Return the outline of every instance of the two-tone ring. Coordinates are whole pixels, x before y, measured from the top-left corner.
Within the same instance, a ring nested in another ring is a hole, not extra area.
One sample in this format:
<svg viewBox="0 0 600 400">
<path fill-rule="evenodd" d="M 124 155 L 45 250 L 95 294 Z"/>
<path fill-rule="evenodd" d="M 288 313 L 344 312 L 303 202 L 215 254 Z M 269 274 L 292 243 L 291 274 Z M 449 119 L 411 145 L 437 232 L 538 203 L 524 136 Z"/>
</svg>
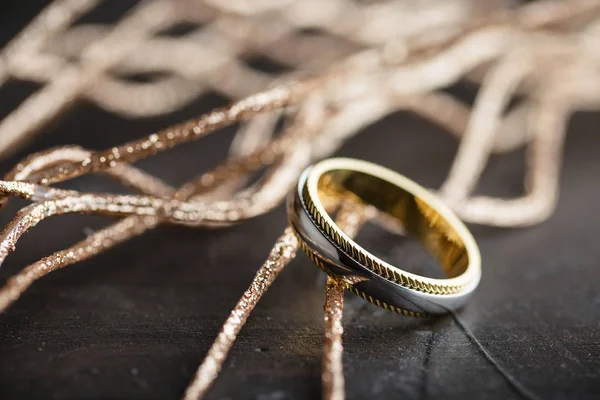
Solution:
<svg viewBox="0 0 600 400">
<path fill-rule="evenodd" d="M 289 222 L 299 238 L 303 249 L 320 268 L 343 284 L 347 289 L 371 302 L 387 309 L 409 315 L 421 315 L 447 313 L 463 305 L 478 285 L 481 277 L 481 263 L 479 249 L 470 232 L 454 213 L 434 195 L 414 182 L 386 168 L 360 160 L 337 158 L 326 160 L 307 168 L 300 177 L 297 187 L 288 197 L 288 210 Z M 334 222 L 328 212 L 329 205 L 345 200 L 350 199 L 376 208 L 380 213 L 384 213 L 401 223 L 406 232 L 417 237 L 439 262 L 447 275 L 447 279 L 434 279 L 410 273 L 388 263 L 365 250 L 341 230 Z"/>
</svg>

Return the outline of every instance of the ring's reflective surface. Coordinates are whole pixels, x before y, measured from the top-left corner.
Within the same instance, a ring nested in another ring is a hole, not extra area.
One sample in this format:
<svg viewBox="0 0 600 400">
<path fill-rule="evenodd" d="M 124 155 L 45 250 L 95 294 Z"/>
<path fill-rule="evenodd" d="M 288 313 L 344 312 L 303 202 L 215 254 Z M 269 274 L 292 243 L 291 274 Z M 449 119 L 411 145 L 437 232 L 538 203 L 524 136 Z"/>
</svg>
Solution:
<svg viewBox="0 0 600 400">
<path fill-rule="evenodd" d="M 315 263 L 327 273 L 342 282 L 347 289 L 371 302 L 387 309 L 409 315 L 420 315 L 446 313 L 463 305 L 478 285 L 481 275 L 480 254 L 474 238 L 458 217 L 430 192 L 404 177 L 386 168 L 370 163 L 354 159 L 336 158 L 323 161 L 305 170 L 299 180 L 297 187 L 288 199 L 288 214 L 290 223 L 300 239 L 304 250 Z M 449 278 L 439 279 L 428 278 L 407 272 L 376 257 L 361 247 L 338 228 L 328 213 L 332 206 L 345 200 L 357 201 L 375 207 L 380 211 L 398 220 L 408 233 L 418 238 L 440 263 Z"/>
</svg>

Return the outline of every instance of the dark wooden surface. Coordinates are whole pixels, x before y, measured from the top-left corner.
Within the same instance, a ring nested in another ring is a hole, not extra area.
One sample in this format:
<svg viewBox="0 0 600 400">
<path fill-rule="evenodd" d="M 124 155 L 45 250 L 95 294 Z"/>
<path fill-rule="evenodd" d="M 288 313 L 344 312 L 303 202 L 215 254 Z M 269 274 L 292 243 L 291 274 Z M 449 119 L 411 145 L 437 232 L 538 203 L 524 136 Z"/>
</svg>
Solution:
<svg viewBox="0 0 600 400">
<path fill-rule="evenodd" d="M 482 283 L 470 304 L 457 315 L 466 330 L 451 317 L 422 321 L 389 313 L 349 295 L 344 317 L 345 373 L 348 398 L 458 399 L 467 398 L 510 399 L 514 398 L 591 399 L 600 397 L 600 218 L 597 207 L 600 196 L 600 137 L 595 132 L 600 123 L 600 114 L 577 115 L 569 126 L 558 210 L 549 221 L 529 229 L 499 229 L 472 227 L 482 251 L 484 270 Z M 228 229 L 211 231 L 164 226 L 88 261 L 50 275 L 38 282 L 0 318 L 0 399 L 178 399 L 229 312 L 268 253 L 270 246 L 287 224 L 282 206 L 269 214 Z M 322 333 L 323 275 L 301 254 L 280 276 L 245 326 L 208 398 L 215 399 L 306 399 L 319 397 Z M 392 168 L 429 187 L 437 187 L 444 179 L 457 145 L 449 135 L 407 114 L 395 114 L 368 128 L 345 145 L 339 154 L 370 160 Z M 151 133 L 164 126 L 198 114 L 225 101 L 210 95 L 170 117 L 129 122 L 84 104 L 77 107 L 13 157 L 0 163 L 2 174 L 27 153 L 52 146 L 75 143 L 97 150 Z M 25 236 L 0 270 L 0 283 L 32 261 L 71 244 L 89 232 L 110 222 L 110 218 L 70 215 L 47 220 Z M 225 154 L 233 132 L 227 130 L 143 162 L 139 165 L 176 185 L 217 163 Z M 478 192 L 512 197 L 522 192 L 523 151 L 492 159 Z M 402 250 L 393 239 L 371 228 L 360 235 L 361 243 L 396 262 L 419 259 L 410 246 Z M 15 33 L 38 9 L 15 2 L 11 10 L 0 14 L 3 41 Z M 0 113 L 5 114 L 35 86 L 14 84 L 0 90 Z M 116 184 L 98 177 L 86 177 L 66 184 L 71 188 L 89 191 L 119 191 Z M 14 201 L 0 216 L 3 226 L 24 202 Z"/>
</svg>

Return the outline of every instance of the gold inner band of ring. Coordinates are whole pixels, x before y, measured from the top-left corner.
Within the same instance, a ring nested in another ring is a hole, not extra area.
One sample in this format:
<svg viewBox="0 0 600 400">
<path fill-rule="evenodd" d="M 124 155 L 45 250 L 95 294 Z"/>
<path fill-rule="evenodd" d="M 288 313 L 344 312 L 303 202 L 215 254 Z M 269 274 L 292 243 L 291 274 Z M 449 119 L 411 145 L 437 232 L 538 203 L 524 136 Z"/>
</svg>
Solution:
<svg viewBox="0 0 600 400">
<path fill-rule="evenodd" d="M 303 200 L 311 217 L 327 237 L 343 250 L 353 259 L 376 274 L 405 287 L 427 293 L 442 295 L 459 293 L 480 276 L 480 256 L 476 243 L 468 230 L 456 216 L 437 198 L 419 185 L 388 169 L 369 163 L 357 160 L 339 158 L 327 160 L 314 166 L 309 175 L 302 192 Z M 349 196 L 354 201 L 359 201 L 367 205 L 371 205 L 399 220 L 403 225 L 407 232 L 417 237 L 438 260 L 446 272 L 448 279 L 436 279 L 421 276 L 404 271 L 374 256 L 350 239 L 333 221 L 325 209 L 324 203 Z"/>
</svg>

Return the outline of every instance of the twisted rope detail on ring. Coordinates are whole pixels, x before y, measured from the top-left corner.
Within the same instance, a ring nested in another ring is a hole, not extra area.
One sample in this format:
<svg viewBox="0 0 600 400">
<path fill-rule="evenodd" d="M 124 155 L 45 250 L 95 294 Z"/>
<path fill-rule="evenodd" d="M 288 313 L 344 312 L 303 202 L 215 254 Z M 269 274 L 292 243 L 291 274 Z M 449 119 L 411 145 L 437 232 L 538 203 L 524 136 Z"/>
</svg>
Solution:
<svg viewBox="0 0 600 400">
<path fill-rule="evenodd" d="M 390 311 L 408 316 L 417 317 L 427 317 L 427 314 L 401 308 L 390 305 L 380 300 L 357 289 L 349 283 L 344 280 L 340 279 L 339 282 L 343 287 L 358 296 L 371 303 Z M 322 259 L 320 258 L 319 254 L 307 246 L 304 241 L 303 242 L 297 233 L 296 235 L 299 239 L 301 249 L 308 256 L 310 260 L 318 266 L 323 272 L 328 273 Z"/>
<path fill-rule="evenodd" d="M 392 110 L 405 109 L 411 110 L 425 117 L 429 120 L 441 122 L 457 137 L 467 137 L 461 146 L 465 149 L 457 157 L 461 162 L 455 165 L 469 168 L 454 168 L 448 183 L 442 191 L 443 195 L 463 218 L 471 222 L 503 226 L 521 226 L 534 224 L 540 222 L 551 215 L 558 191 L 558 181 L 563 138 L 565 133 L 564 124 L 568 119 L 571 108 L 578 109 L 588 107 L 597 108 L 597 100 L 597 69 L 588 67 L 594 64 L 594 47 L 578 45 L 579 36 L 588 38 L 587 34 L 597 31 L 597 19 L 596 12 L 599 2 L 582 0 L 566 2 L 538 2 L 518 9 L 514 13 L 514 27 L 525 27 L 524 31 L 514 35 L 511 28 L 500 34 L 506 34 L 508 42 L 516 41 L 515 46 L 489 46 L 499 51 L 493 58 L 491 65 L 501 64 L 506 66 L 489 73 L 497 78 L 485 80 L 481 87 L 489 89 L 486 96 L 482 96 L 470 115 L 470 109 L 450 97 L 441 94 L 437 89 L 461 78 L 478 82 L 479 78 L 465 73 L 472 68 L 463 68 L 464 65 L 471 66 L 473 57 L 486 61 L 486 54 L 475 51 L 483 47 L 471 39 L 497 32 L 497 27 L 479 23 L 455 40 L 457 47 L 443 45 L 433 48 L 429 55 L 439 54 L 443 56 L 452 53 L 450 59 L 446 58 L 442 64 L 446 66 L 441 81 L 436 74 L 430 74 L 437 79 L 410 79 L 410 72 L 415 60 L 428 52 L 408 50 L 412 64 L 399 81 L 402 85 L 397 85 L 388 93 L 376 86 L 371 98 L 348 103 L 347 109 L 351 111 L 354 104 L 356 109 L 366 110 L 365 104 L 372 104 L 373 100 L 381 100 L 379 107 L 366 113 L 355 113 L 355 119 L 345 119 L 341 111 L 336 119 L 346 121 L 346 125 L 340 127 L 332 123 L 320 129 L 324 134 L 314 147 L 319 150 L 317 157 L 333 153 L 335 145 L 324 146 L 322 141 L 334 138 L 336 130 L 328 126 L 334 126 L 339 130 L 337 142 L 342 142 L 370 121 L 374 121 Z M 63 100 L 81 97 L 92 99 L 99 97 L 90 93 L 97 93 L 96 87 L 90 87 L 85 83 L 95 76 L 99 82 L 98 87 L 105 85 L 111 75 L 100 73 L 107 71 L 121 59 L 125 51 L 114 51 L 114 47 L 107 44 L 115 44 L 115 37 L 136 55 L 148 55 L 150 52 L 136 50 L 130 43 L 146 36 L 157 30 L 144 24 L 142 35 L 136 29 L 120 30 L 119 35 L 112 35 L 112 40 L 104 41 L 103 46 L 94 46 L 96 51 L 102 48 L 110 50 L 105 52 L 93 51 L 96 55 L 104 53 L 111 59 L 100 63 L 104 66 L 99 69 L 95 66 L 89 72 L 84 70 L 80 79 L 74 80 L 73 90 L 64 91 L 65 85 L 47 85 L 42 96 L 38 96 L 32 101 L 26 102 L 12 118 L 8 118 L 1 124 L 0 129 L 8 135 L 2 135 L 1 147 L 8 148 L 17 136 L 24 139 L 54 118 L 48 118 L 43 115 L 54 115 L 65 110 L 70 101 L 63 106 L 56 107 L 56 97 L 49 94 L 64 93 Z M 470 198 L 471 190 L 480 177 L 480 171 L 486 163 L 489 155 L 492 151 L 504 152 L 529 142 L 531 140 L 528 168 L 528 180 L 531 184 L 524 198 L 510 200 L 481 197 Z M 516 129 L 510 129 L 512 118 L 512 114 L 504 120 L 498 106 L 494 108 L 494 103 L 500 104 L 518 90 L 506 84 L 507 69 L 514 68 L 515 63 L 512 57 L 507 57 L 504 53 L 523 46 L 529 54 L 535 54 L 535 75 L 545 77 L 536 81 L 544 84 L 527 85 L 526 98 L 535 99 L 531 103 L 517 109 L 522 111 L 518 120 L 529 114 L 539 117 L 539 122 L 531 124 L 522 124 Z M 242 97 L 266 87 L 263 83 L 258 87 L 249 83 L 248 73 L 242 78 L 230 79 L 232 74 L 223 74 L 223 68 L 213 68 L 220 75 L 225 75 L 227 79 L 201 74 L 198 80 L 207 83 L 200 88 L 214 88 L 235 98 Z M 329 13 L 325 30 L 354 37 L 366 33 L 373 36 L 373 31 L 365 28 L 366 24 L 356 25 L 362 21 L 355 18 L 341 18 L 335 13 Z M 73 263 L 107 250 L 110 246 L 101 241 L 90 240 L 74 245 L 74 257 L 61 257 L 61 252 L 51 256 L 62 266 Z M 60 22 L 61 27 L 43 23 L 42 30 L 38 29 L 38 34 L 48 30 L 61 31 L 72 20 L 99 1 L 56 1 L 56 7 L 67 5 L 76 9 L 68 14 L 66 18 L 53 18 L 54 23 Z M 34 57 L 23 57 L 22 51 L 12 51 L 18 47 L 10 45 L 10 55 L 20 57 L 10 57 L 10 70 L 6 67 L 6 72 L 25 73 L 32 72 Z M 231 18 L 232 1 L 223 2 L 218 5 L 208 1 L 214 8 L 206 7 L 207 13 L 217 15 L 214 25 L 234 27 L 234 24 L 225 24 L 225 18 Z M 145 2 L 143 8 L 155 10 L 160 18 L 145 19 L 164 27 L 164 20 L 175 20 L 170 13 L 164 13 L 164 8 L 155 6 L 156 2 Z M 356 15 L 368 15 L 368 25 L 383 28 L 390 25 L 378 22 L 377 15 L 385 16 L 394 14 L 389 12 L 381 13 L 364 12 L 362 8 L 351 8 Z M 123 100 L 131 97 L 114 94 L 102 97 L 122 104 L 118 107 L 114 104 L 110 107 L 103 103 L 95 102 L 115 112 L 120 107 L 138 107 L 133 102 Z M 195 56 L 203 63 L 206 59 L 202 51 L 184 52 L 185 62 L 174 62 L 170 57 L 156 57 L 160 59 L 167 59 L 175 66 L 190 66 L 190 57 Z M 566 20 L 579 14 L 593 16 L 592 23 L 577 24 L 577 29 L 567 29 Z M 391 34 L 382 28 L 376 36 L 382 40 L 369 40 L 368 45 L 398 37 L 397 33 Z M 232 59 L 239 54 L 246 54 L 244 50 L 250 36 L 243 34 L 242 45 L 226 46 L 236 49 Z M 281 49 L 292 48 L 297 50 L 297 46 L 289 46 L 287 40 L 274 41 L 271 30 L 267 30 L 269 43 L 276 42 Z M 129 238 L 129 233 L 120 237 L 118 231 L 111 228 L 105 231 L 106 237 L 123 241 Z M 431 18 L 414 18 L 435 35 L 439 35 L 438 29 L 431 26 Z M 555 54 L 555 46 L 566 50 L 568 62 L 564 63 Z M 461 15 L 456 25 L 461 26 L 474 19 L 472 15 Z M 406 83 L 419 82 L 424 86 L 417 89 L 410 85 L 411 90 L 406 91 Z M 75 250 L 79 250 L 83 247 L 94 249 L 93 253 L 84 252 L 85 257 Z M 323 14 L 322 7 L 306 7 L 306 10 L 314 9 L 316 15 Z M 388 49 L 403 48 L 404 40 L 392 45 Z M 429 64 L 425 62 L 416 66 L 416 70 L 424 71 Z M 308 17 L 303 13 L 294 13 L 305 20 L 323 20 Z M 139 21 L 141 15 L 137 10 L 129 19 Z M 545 46 L 546 34 L 551 34 L 552 45 Z M 552 26 L 552 32 L 546 31 L 540 36 L 542 26 Z M 162 101 L 168 97 L 163 94 L 151 97 Z M 469 123 L 467 133 L 463 134 L 468 120 L 477 121 Z M 455 32 L 444 22 L 444 29 L 450 32 Z M 394 80 L 386 78 L 380 81 L 388 84 Z M 291 9 L 294 5 L 288 2 L 281 3 Z M 98 31 L 98 37 L 105 37 L 105 31 Z M 139 107 L 134 115 L 141 115 L 143 111 Z M 115 168 L 100 168 L 104 171 L 114 171 Z M 337 21 L 343 22 L 343 27 L 336 27 Z M 265 207 L 272 207 L 276 201 L 271 201 Z M 175 94 L 184 93 L 184 90 L 174 90 Z M 241 213 L 240 220 L 245 219 L 247 214 Z M 33 46 L 17 46 L 28 50 Z M 529 127 L 530 133 L 525 134 L 525 126 Z M 53 181 L 53 174 L 49 174 L 46 177 Z M 36 274 L 29 283 L 41 276 Z M 286 18 L 293 13 L 285 11 Z M 256 18 L 257 26 L 261 26 L 260 20 Z M 400 73 L 406 69 L 400 64 Z M 269 54 L 282 54 L 270 50 Z M 394 51 L 388 51 L 387 55 L 394 55 Z M 372 6 L 379 7 L 379 2 L 375 2 Z M 74 37 L 82 37 L 76 31 Z M 139 217 L 131 215 L 132 221 Z M 227 91 L 234 88 L 235 94 Z M 490 113 L 490 106 L 496 111 Z M 34 45 L 42 40 L 34 40 Z M 465 52 L 457 52 L 464 47 Z M 4 74 L 4 64 L 0 68 Z M 475 163 L 479 168 L 471 168 Z M 457 14 L 445 12 L 450 16 Z M 362 29 L 353 29 L 358 25 Z M 594 40 L 585 40 L 592 44 Z M 97 65 L 87 61 L 88 65 Z M 388 65 L 383 62 L 376 65 Z M 117 163 L 117 167 L 126 164 Z M 448 1 L 441 2 L 448 6 Z M 446 81 L 444 76 L 451 76 Z M 504 90 L 505 86 L 513 89 Z M 298 51 L 299 55 L 307 53 Z M 45 270 L 46 263 L 41 264 Z M 21 286 L 19 293 L 25 289 Z M 24 61 L 18 64 L 17 59 Z M 147 116 L 148 108 L 144 107 Z M 346 7 L 338 7 L 340 11 Z M 399 27 L 394 23 L 391 27 Z M 60 82 L 68 83 L 64 79 Z M 571 39 L 577 40 L 574 44 Z M 359 70 L 358 77 L 362 76 Z M 24 65 L 31 68 L 20 67 Z M 83 57 L 88 60 L 93 58 Z M 268 148 L 273 148 L 270 143 Z"/>
<path fill-rule="evenodd" d="M 323 216 L 315 205 L 311 195 L 306 187 L 302 191 L 303 195 L 302 199 L 306 206 L 310 216 L 313 221 L 321 231 L 325 235 L 341 250 L 342 250 L 350 257 L 374 273 L 388 280 L 408 288 L 428 293 L 446 295 L 460 292 L 468 283 L 456 285 L 448 284 L 433 284 L 416 279 L 401 272 L 383 265 L 349 242 L 343 237 L 339 233 Z M 360 296 L 370 301 L 369 296 L 353 288 L 347 288 Z M 389 309 L 392 306 L 382 303 L 382 307 Z M 323 269 L 322 262 L 320 263 L 316 264 Z M 405 314 L 404 310 L 397 311 L 391 310 Z M 379 305 L 377 302 L 371 301 L 372 302 Z"/>
<path fill-rule="evenodd" d="M 387 310 L 400 314 L 407 315 L 413 317 L 427 317 L 427 314 L 409 310 L 402 308 L 393 306 L 384 302 L 357 289 L 349 283 L 340 278 L 339 282 L 344 288 L 361 297 L 370 303 L 374 304 Z M 319 254 L 306 245 L 296 233 L 300 243 L 300 247 L 308 257 L 313 262 L 324 272 L 327 273 L 327 270 Z"/>
</svg>

